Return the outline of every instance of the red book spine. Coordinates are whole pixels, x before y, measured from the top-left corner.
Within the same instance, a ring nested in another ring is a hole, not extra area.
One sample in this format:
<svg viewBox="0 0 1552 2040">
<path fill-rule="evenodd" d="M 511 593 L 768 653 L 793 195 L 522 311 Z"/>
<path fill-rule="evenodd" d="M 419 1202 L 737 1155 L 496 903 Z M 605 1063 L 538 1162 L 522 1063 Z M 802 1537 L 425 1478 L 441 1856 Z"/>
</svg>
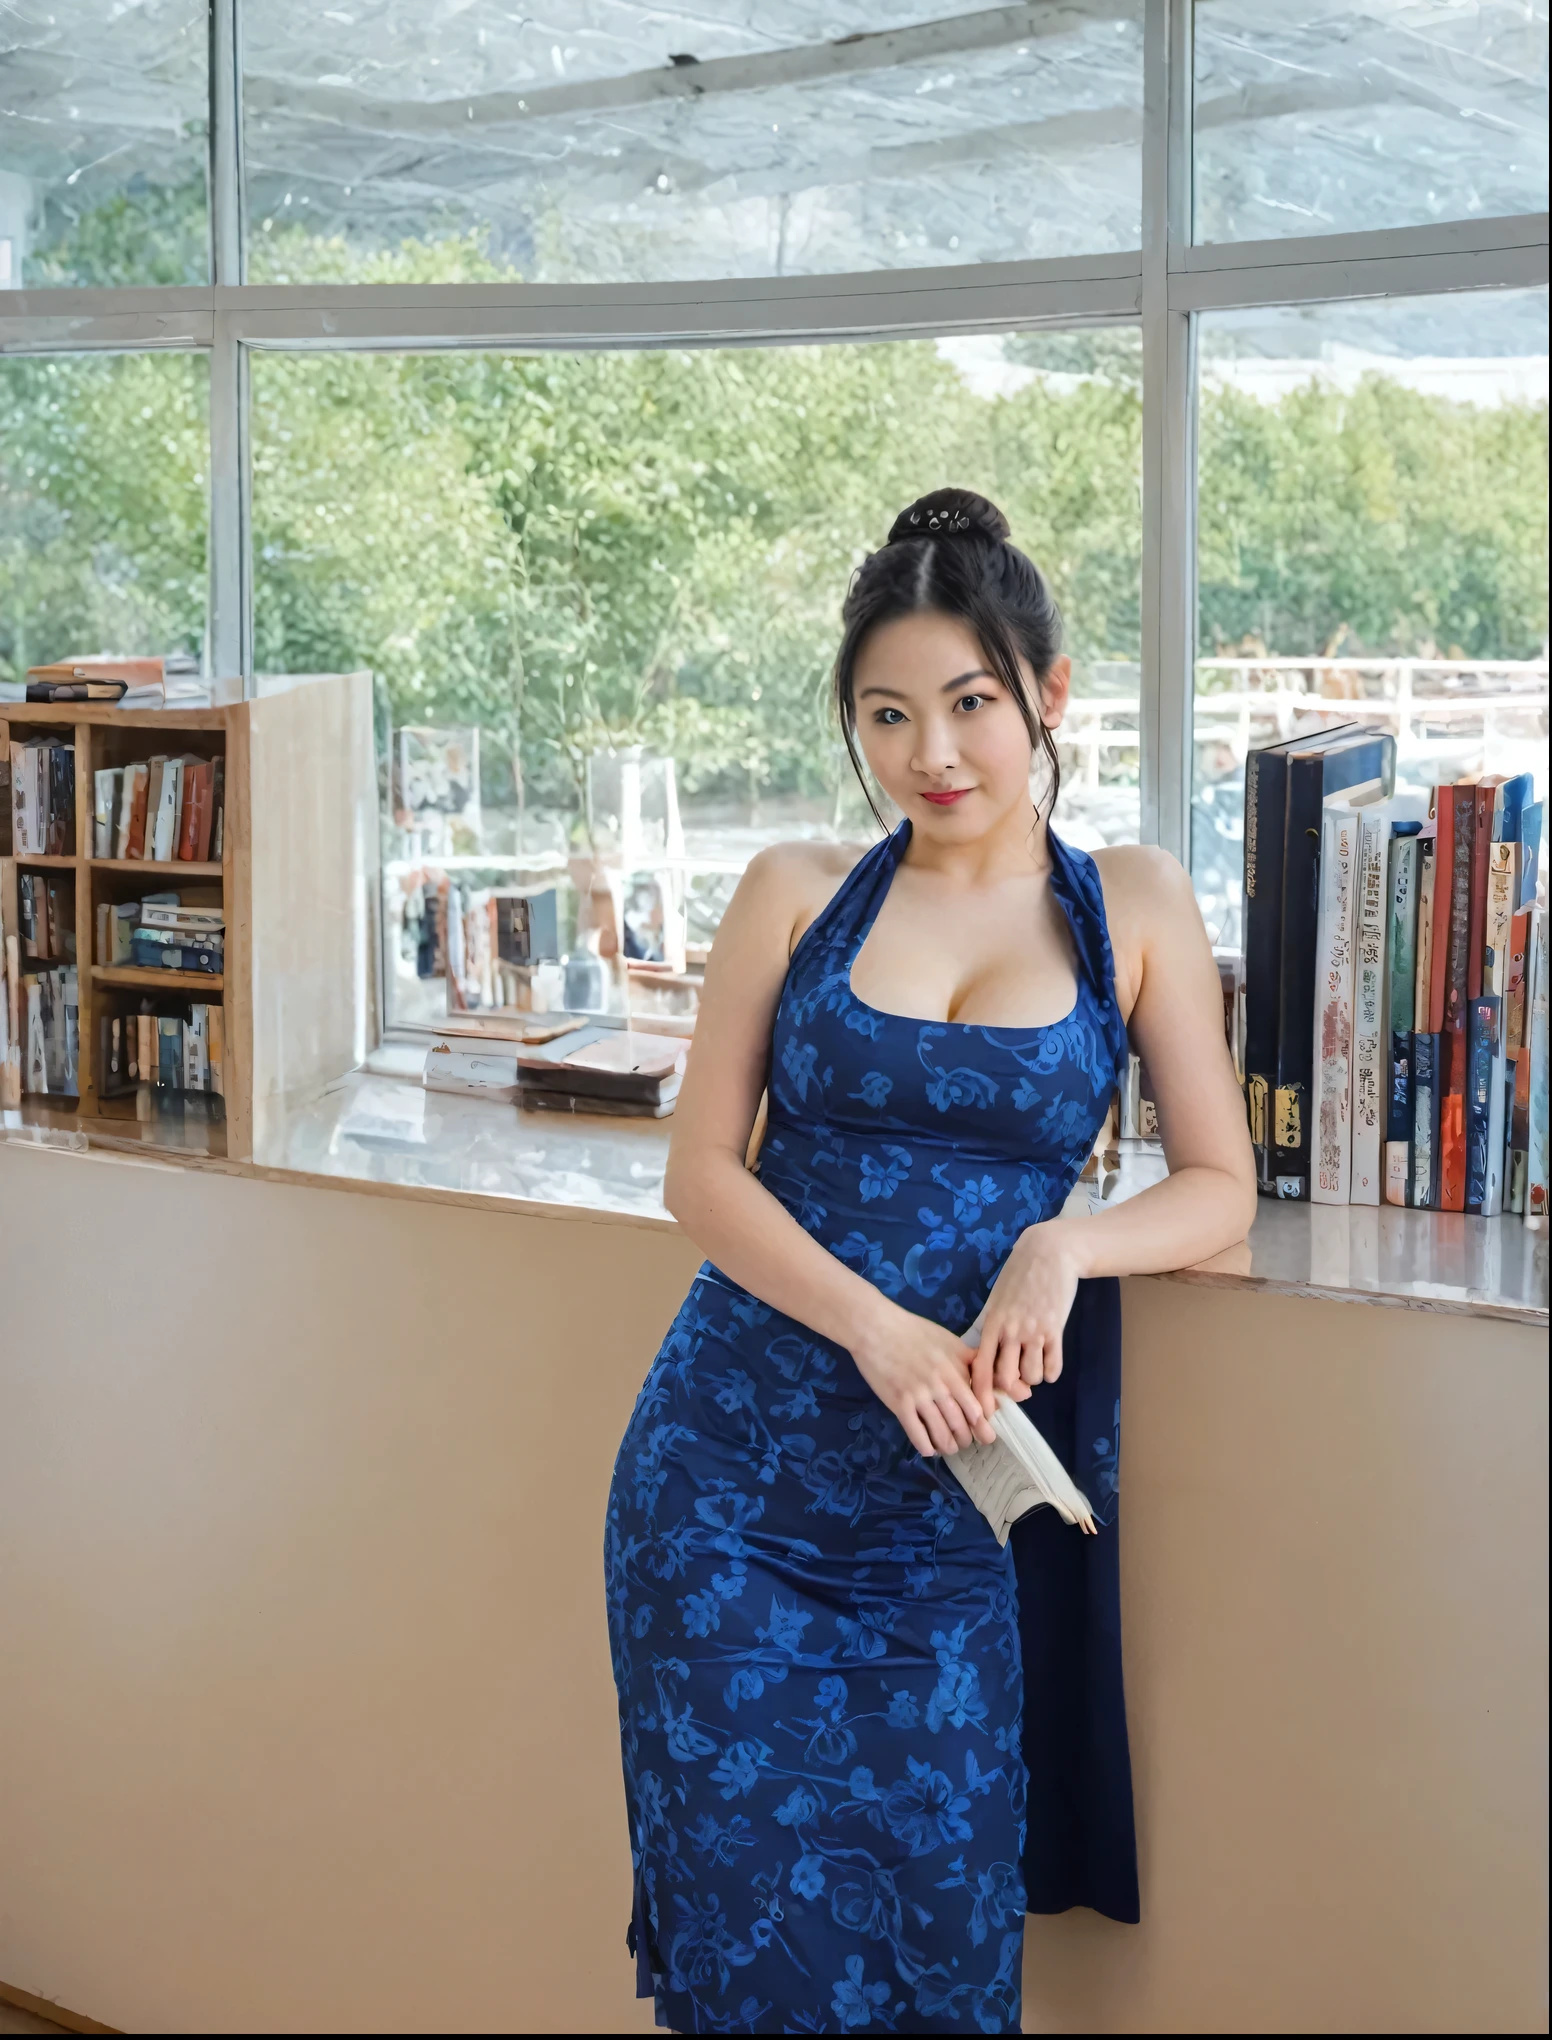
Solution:
<svg viewBox="0 0 1552 2040">
<path fill-rule="evenodd" d="M 1466 996 L 1469 1002 L 1481 996 L 1485 937 L 1487 885 L 1490 856 L 1495 793 L 1499 779 L 1478 785 L 1475 794 L 1470 882 Z"/>
<path fill-rule="evenodd" d="M 1453 824 L 1443 1050 L 1445 1067 L 1440 1116 L 1440 1209 L 1464 1212 L 1467 1174 L 1465 1098 L 1468 1072 L 1468 986 L 1477 788 L 1467 785 L 1446 789 L 1453 811 Z M 1485 869 L 1483 915 L 1485 922 Z"/>
<path fill-rule="evenodd" d="M 1467 1021 L 1475 809 L 1476 788 L 1468 785 L 1449 789 L 1453 799 L 1453 839 L 1449 893 L 1449 913 L 1444 1028 L 1451 1032 L 1465 1032 Z"/>
<path fill-rule="evenodd" d="M 200 794 L 196 844 L 194 854 L 196 861 L 209 861 L 213 826 L 216 767 L 212 761 L 205 761 L 200 768 Z"/>
<path fill-rule="evenodd" d="M 198 855 L 199 809 L 201 794 L 209 768 L 207 764 L 189 761 L 185 768 L 181 822 L 176 853 L 179 860 L 192 862 Z"/>
<path fill-rule="evenodd" d="M 1430 975 L 1427 1032 L 1442 1035 L 1445 1023 L 1454 832 L 1453 788 L 1439 785 L 1434 792 L 1434 814 L 1436 826 L 1434 861 L 1434 913 L 1430 957 Z"/>
<path fill-rule="evenodd" d="M 139 859 L 144 857 L 147 815 L 149 768 L 141 764 L 136 771 L 131 824 L 125 854 L 128 858 Z"/>
</svg>

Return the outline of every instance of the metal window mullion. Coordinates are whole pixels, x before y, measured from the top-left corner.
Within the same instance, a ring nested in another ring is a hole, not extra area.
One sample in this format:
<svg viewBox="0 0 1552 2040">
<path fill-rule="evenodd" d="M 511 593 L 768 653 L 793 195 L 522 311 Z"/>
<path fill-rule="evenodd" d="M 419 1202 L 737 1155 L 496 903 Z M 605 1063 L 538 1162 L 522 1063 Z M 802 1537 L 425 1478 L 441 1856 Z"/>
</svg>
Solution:
<svg viewBox="0 0 1552 2040">
<path fill-rule="evenodd" d="M 1190 316 L 1170 309 L 1171 254 L 1189 244 L 1191 228 L 1190 0 L 1146 0 L 1142 306 L 1143 370 L 1143 539 L 1141 600 L 1140 833 L 1143 841 L 1159 844 L 1189 864 L 1192 669 L 1195 637 L 1194 422 L 1193 336 Z"/>
<path fill-rule="evenodd" d="M 252 666 L 251 565 L 249 547 L 248 358 L 230 315 L 216 314 L 210 358 L 209 426 L 210 436 L 209 501 L 209 657 L 213 677 L 243 677 L 245 693 L 251 690 Z"/>
<path fill-rule="evenodd" d="M 235 317 L 219 310 L 211 320 L 209 411 L 210 446 L 208 548 L 208 656 L 213 677 L 242 677 L 245 693 L 251 688 L 251 564 L 249 556 L 248 389 L 247 360 Z M 209 99 L 212 291 L 242 286 L 244 265 L 239 0 L 211 0 Z"/>
<path fill-rule="evenodd" d="M 210 179 L 212 283 L 217 287 L 241 285 L 244 279 L 241 101 L 238 0 L 211 0 L 208 89 L 209 93 Z"/>
</svg>

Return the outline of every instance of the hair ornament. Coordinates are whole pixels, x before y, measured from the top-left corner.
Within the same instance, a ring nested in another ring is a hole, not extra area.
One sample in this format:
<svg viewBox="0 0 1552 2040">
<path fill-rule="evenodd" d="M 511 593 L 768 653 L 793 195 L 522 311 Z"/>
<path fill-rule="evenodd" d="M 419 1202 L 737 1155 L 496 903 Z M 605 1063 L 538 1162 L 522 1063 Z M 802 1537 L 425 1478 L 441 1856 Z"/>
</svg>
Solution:
<svg viewBox="0 0 1552 2040">
<path fill-rule="evenodd" d="M 926 534 L 931 535 L 948 535 L 968 531 L 971 527 L 971 520 L 961 509 L 930 510 L 926 518 Z M 920 527 L 923 521 L 921 511 L 914 509 L 908 514 L 912 527 Z"/>
</svg>

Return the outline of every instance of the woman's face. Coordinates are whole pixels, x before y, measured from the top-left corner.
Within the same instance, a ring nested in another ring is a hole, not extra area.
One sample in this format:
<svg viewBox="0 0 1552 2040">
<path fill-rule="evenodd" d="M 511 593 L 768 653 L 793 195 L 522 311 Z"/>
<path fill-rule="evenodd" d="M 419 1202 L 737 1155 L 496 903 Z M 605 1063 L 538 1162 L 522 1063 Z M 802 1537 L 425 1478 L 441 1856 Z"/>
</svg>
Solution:
<svg viewBox="0 0 1552 2040">
<path fill-rule="evenodd" d="M 1032 744 L 1016 700 L 987 664 L 980 643 L 963 621 L 928 610 L 881 625 L 867 637 L 857 658 L 854 675 L 857 732 L 863 755 L 882 786 L 916 831 L 940 841 L 971 841 L 1014 812 L 1028 810 Z M 1060 722 L 1068 691 L 1071 662 L 1059 656 L 1040 689 L 1026 667 L 1023 676 L 1043 721 L 1053 729 Z"/>
</svg>

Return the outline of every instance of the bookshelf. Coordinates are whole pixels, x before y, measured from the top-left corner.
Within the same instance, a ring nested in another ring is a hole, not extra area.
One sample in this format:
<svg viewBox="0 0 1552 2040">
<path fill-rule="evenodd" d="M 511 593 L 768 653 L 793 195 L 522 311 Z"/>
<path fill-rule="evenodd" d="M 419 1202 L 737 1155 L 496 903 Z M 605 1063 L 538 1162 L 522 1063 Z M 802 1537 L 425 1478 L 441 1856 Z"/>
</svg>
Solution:
<svg viewBox="0 0 1552 2040">
<path fill-rule="evenodd" d="M 314 676 L 230 706 L 181 711 L 122 711 L 104 704 L 6 704 L 0 707 L 0 747 L 47 735 L 74 747 L 75 845 L 71 855 L 0 855 L 0 909 L 6 934 L 19 933 L 18 879 L 26 871 L 53 873 L 71 883 L 79 1002 L 79 1098 L 22 1093 L 21 1120 L 148 1148 L 200 1146 L 214 1155 L 251 1160 L 286 1108 L 357 1064 L 376 1033 L 376 776 L 372 748 L 369 674 Z M 225 814 L 220 861 L 99 858 L 92 855 L 94 774 L 161 754 L 223 760 Z M 191 1094 L 108 1089 L 100 1065 L 101 1020 L 132 1015 L 147 995 L 173 1010 L 199 1001 L 222 1008 L 225 1058 L 224 1107 Z M 97 909 L 191 886 L 225 913 L 223 972 L 176 971 L 97 961 Z M 23 959 L 22 974 L 50 966 Z M 197 1121 L 192 1143 L 184 1118 Z"/>
</svg>

